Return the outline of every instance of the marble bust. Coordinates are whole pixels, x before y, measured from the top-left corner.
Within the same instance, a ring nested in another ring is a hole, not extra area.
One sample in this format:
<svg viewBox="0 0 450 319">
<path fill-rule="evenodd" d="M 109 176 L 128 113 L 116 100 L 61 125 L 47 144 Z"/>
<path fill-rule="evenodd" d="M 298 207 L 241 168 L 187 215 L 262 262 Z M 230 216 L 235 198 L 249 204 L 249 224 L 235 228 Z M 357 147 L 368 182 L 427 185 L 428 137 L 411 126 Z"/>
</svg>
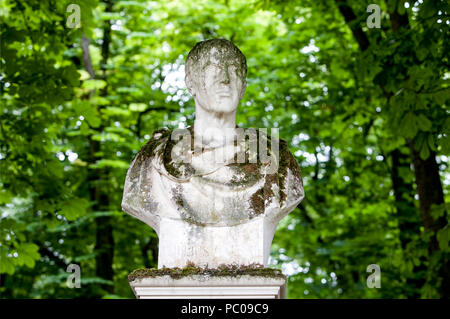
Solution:
<svg viewBox="0 0 450 319">
<path fill-rule="evenodd" d="M 249 265 L 254 264 L 267 265 L 272 240 L 278 222 L 296 207 L 304 197 L 304 192 L 299 165 L 288 149 L 287 143 L 276 136 L 267 134 L 267 129 L 244 129 L 236 126 L 236 112 L 240 101 L 245 93 L 247 68 L 245 55 L 231 42 L 222 38 L 198 42 L 188 55 L 186 62 L 186 85 L 195 102 L 195 120 L 192 127 L 182 130 L 161 129 L 153 133 L 152 137 L 134 158 L 127 173 L 123 194 L 122 207 L 124 211 L 146 223 L 155 230 L 159 238 L 158 268 L 167 267 L 184 267 L 188 264 L 204 267 L 215 267 L 225 264 Z"/>
</svg>

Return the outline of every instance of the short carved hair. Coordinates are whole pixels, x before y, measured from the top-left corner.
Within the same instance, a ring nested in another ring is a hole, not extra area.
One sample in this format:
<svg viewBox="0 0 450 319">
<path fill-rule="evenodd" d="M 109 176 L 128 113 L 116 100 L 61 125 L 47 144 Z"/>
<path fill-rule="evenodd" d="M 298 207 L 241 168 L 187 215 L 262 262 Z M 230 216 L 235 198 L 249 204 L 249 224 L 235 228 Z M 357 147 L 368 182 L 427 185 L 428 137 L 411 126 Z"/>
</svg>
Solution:
<svg viewBox="0 0 450 319">
<path fill-rule="evenodd" d="M 202 66 L 198 64 L 200 60 L 210 60 L 204 58 L 209 58 L 210 54 L 214 54 L 219 61 L 225 59 L 230 60 L 237 61 L 240 66 L 244 80 L 247 72 L 247 68 L 246 59 L 243 53 L 231 41 L 224 39 L 211 39 L 204 41 L 198 42 L 189 53 L 186 60 L 185 70 L 186 74 L 186 81 L 191 78 L 192 73 L 197 67 Z M 214 53 L 213 48 L 217 49 Z"/>
</svg>

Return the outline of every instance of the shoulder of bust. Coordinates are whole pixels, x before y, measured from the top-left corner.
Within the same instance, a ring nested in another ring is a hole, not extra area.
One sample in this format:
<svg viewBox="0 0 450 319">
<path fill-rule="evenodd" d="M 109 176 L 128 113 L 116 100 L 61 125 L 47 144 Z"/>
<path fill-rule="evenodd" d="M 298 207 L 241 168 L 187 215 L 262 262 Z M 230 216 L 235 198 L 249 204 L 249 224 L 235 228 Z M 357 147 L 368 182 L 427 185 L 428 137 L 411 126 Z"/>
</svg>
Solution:
<svg viewBox="0 0 450 319">
<path fill-rule="evenodd" d="M 168 137 L 170 137 L 171 132 L 172 131 L 166 128 L 162 128 L 153 132 L 152 136 L 148 142 L 142 147 L 136 156 L 136 160 L 138 157 L 147 158 L 154 157 L 156 154 L 161 145 L 167 143 Z"/>
</svg>

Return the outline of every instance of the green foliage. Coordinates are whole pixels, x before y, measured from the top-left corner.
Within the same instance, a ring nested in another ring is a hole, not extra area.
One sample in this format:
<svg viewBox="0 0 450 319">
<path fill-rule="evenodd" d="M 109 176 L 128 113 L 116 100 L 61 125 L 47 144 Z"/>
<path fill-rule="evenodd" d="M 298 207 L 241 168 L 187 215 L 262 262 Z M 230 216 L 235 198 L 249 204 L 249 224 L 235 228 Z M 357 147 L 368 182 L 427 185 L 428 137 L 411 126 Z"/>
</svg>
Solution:
<svg viewBox="0 0 450 319">
<path fill-rule="evenodd" d="M 79 297 L 134 298 L 126 277 L 136 268 L 156 266 L 156 234 L 141 222 L 119 211 L 126 171 L 135 154 L 159 127 L 185 127 L 193 123 L 194 104 L 183 84 L 183 64 L 189 50 L 200 40 L 221 37 L 232 40 L 246 56 L 248 65 L 247 90 L 237 114 L 237 124 L 247 127 L 277 127 L 302 167 L 306 196 L 305 201 L 280 223 L 273 242 L 270 266 L 280 268 L 288 277 L 288 298 L 383 298 L 438 297 L 439 277 L 434 270 L 448 258 L 449 226 L 435 231 L 440 252 L 431 256 L 427 248 L 432 234 L 424 230 L 420 215 L 409 151 L 411 142 L 423 160 L 436 155 L 445 195 L 448 204 L 450 137 L 448 51 L 448 5 L 443 1 L 416 2 L 406 9 L 401 1 L 380 2 L 382 12 L 381 29 L 367 29 L 365 23 L 369 1 L 348 1 L 371 45 L 362 51 L 334 1 L 187 1 L 75 1 L 81 6 L 81 29 L 71 29 L 66 26 L 68 1 L 3 0 L 0 11 L 1 67 L 0 140 L 0 293 L 3 298 L 74 298 Z M 98 228 L 109 217 L 113 241 L 113 280 L 107 280 L 99 274 L 96 259 L 103 250 L 96 245 Z M 370 289 L 366 287 L 367 265 L 380 264 L 382 289 Z M 71 262 L 81 266 L 81 289 L 67 289 L 67 267 Z M 388 12 L 408 13 L 409 29 L 393 30 Z M 91 77 L 85 63 L 82 46 L 82 35 L 90 39 L 89 51 L 95 77 Z M 444 204 L 433 209 L 433 218 L 449 218 Z M 102 45 L 107 37 L 103 29 L 111 28 L 107 59 Z M 397 188 L 395 170 L 403 184 Z M 395 151 L 401 157 L 399 164 L 394 162 Z"/>
</svg>

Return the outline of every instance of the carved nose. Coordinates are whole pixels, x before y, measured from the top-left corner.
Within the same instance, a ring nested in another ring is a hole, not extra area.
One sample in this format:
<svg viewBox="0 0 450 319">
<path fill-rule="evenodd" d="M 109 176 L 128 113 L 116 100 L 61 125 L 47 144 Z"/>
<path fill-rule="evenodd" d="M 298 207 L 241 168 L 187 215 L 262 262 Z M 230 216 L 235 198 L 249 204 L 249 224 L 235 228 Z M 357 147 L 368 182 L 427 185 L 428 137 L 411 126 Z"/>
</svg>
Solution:
<svg viewBox="0 0 450 319">
<path fill-rule="evenodd" d="M 225 84 L 229 84 L 230 81 L 228 71 L 226 70 L 224 70 L 221 75 L 221 83 Z"/>
</svg>

